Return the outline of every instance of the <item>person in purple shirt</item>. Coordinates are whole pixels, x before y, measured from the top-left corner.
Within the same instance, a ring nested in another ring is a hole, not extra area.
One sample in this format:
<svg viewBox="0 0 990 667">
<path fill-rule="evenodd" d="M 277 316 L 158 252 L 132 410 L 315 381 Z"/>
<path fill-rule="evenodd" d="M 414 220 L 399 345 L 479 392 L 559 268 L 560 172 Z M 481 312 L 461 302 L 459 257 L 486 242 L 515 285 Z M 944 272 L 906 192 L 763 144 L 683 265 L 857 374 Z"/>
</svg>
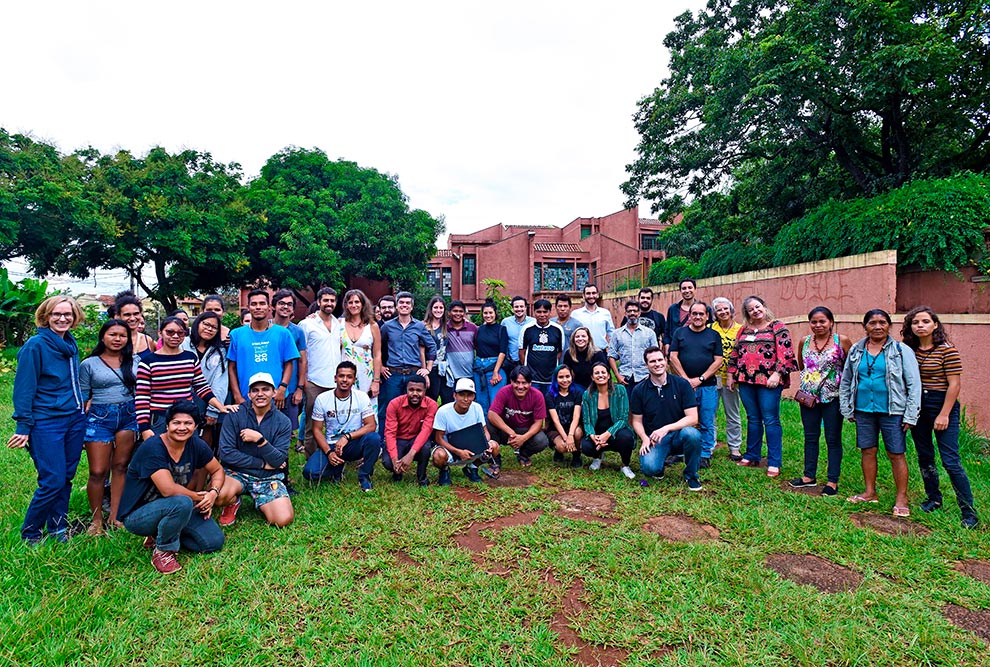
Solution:
<svg viewBox="0 0 990 667">
<path fill-rule="evenodd" d="M 531 456 L 549 447 L 549 441 L 543 427 L 547 415 L 545 400 L 542 394 L 532 387 L 532 372 L 529 367 L 522 365 L 513 369 L 509 374 L 510 385 L 499 390 L 494 399 L 488 413 L 488 419 L 493 437 L 501 446 L 507 445 L 513 449 L 521 466 L 531 466 Z"/>
</svg>

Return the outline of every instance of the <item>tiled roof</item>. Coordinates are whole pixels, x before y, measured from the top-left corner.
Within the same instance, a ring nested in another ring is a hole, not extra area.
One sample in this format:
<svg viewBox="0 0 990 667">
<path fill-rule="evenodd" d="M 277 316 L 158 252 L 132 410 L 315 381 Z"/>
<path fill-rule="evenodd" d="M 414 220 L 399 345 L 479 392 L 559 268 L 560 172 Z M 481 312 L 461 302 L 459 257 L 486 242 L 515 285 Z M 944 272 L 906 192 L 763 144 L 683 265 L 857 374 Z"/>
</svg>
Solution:
<svg viewBox="0 0 990 667">
<path fill-rule="evenodd" d="M 441 258 L 452 257 L 452 251 L 448 249 L 438 249 L 434 257 Z"/>
<path fill-rule="evenodd" d="M 552 252 L 575 253 L 579 253 L 584 252 L 579 244 L 571 243 L 537 242 L 533 246 L 535 251 L 540 252 Z"/>
</svg>

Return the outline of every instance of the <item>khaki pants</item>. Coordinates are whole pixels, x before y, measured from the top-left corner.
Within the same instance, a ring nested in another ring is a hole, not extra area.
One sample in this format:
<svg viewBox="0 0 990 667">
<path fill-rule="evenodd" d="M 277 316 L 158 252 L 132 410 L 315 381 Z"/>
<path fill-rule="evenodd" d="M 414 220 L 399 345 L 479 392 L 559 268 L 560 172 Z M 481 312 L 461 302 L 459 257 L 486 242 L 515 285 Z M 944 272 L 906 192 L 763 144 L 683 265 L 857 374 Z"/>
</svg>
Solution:
<svg viewBox="0 0 990 667">
<path fill-rule="evenodd" d="M 312 418 L 314 406 L 317 396 L 331 389 L 314 384 L 311 382 L 307 382 L 304 389 L 305 399 L 305 423 L 304 446 L 307 458 L 313 454 L 317 449 L 313 435 L 313 422 Z"/>
</svg>

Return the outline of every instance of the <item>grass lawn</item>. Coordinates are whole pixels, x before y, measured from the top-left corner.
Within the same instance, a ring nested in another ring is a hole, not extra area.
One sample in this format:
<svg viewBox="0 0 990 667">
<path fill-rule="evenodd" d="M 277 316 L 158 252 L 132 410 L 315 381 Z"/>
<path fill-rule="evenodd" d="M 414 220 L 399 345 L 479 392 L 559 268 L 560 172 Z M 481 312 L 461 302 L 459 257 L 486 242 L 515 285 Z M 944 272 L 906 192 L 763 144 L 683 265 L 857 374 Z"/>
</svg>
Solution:
<svg viewBox="0 0 990 667">
<path fill-rule="evenodd" d="M 103 538 L 77 537 L 67 545 L 46 544 L 31 550 L 19 541 L 19 526 L 34 486 L 34 471 L 26 451 L 2 449 L 0 471 L 5 488 L 0 498 L 0 665 L 555 665 L 620 662 L 626 665 L 988 665 L 990 656 L 985 640 L 953 624 L 942 614 L 948 604 L 975 611 L 990 609 L 990 585 L 954 569 L 959 561 L 990 558 L 990 532 L 964 530 L 946 478 L 946 507 L 931 516 L 920 512 L 921 483 L 911 449 L 911 524 L 931 533 L 888 535 L 853 523 L 861 511 L 888 514 L 894 498 L 888 465 L 881 460 L 879 506 L 852 506 L 843 498 L 862 489 L 858 458 L 848 426 L 840 497 L 826 498 L 784 491 L 780 483 L 802 472 L 801 431 L 797 405 L 786 403 L 784 469 L 779 481 L 730 463 L 723 447 L 710 470 L 702 471 L 703 493 L 689 493 L 674 466 L 663 481 L 643 487 L 620 476 L 616 457 L 598 473 L 557 468 L 544 453 L 535 459 L 533 485 L 520 488 L 471 485 L 456 471 L 454 488 L 392 485 L 379 468 L 373 493 L 361 494 L 352 470 L 342 486 L 299 487 L 296 523 L 284 531 L 269 529 L 247 502 L 220 553 L 206 556 L 179 555 L 184 570 L 168 578 L 155 573 L 139 538 L 120 531 Z M 970 437 L 963 446 L 979 509 L 990 519 L 990 458 L 984 441 Z M 719 531 L 717 539 L 675 542 L 643 529 L 651 518 L 684 516 Z M 569 489 L 606 493 L 616 504 L 605 520 L 564 512 L 554 496 Z M 818 555 L 807 573 L 852 589 L 831 593 L 791 581 L 767 566 L 789 559 L 775 554 Z M 75 517 L 87 514 L 84 455 L 70 503 Z M 9 437 L 11 373 L 0 377 L 2 438 Z M 850 570 L 831 576 L 827 561 Z M 295 476 L 301 469 L 301 457 L 294 455 Z"/>
</svg>

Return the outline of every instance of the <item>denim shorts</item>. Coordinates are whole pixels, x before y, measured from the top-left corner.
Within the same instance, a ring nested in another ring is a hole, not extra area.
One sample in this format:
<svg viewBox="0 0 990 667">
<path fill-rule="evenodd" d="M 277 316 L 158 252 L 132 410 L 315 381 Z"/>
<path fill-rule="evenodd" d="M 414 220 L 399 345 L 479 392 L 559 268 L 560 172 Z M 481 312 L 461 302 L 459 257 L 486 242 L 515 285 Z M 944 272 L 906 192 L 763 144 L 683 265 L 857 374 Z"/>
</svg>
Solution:
<svg viewBox="0 0 990 667">
<path fill-rule="evenodd" d="M 92 404 L 86 418 L 84 441 L 89 442 L 114 442 L 116 433 L 123 431 L 138 431 L 134 400 L 121 403 L 109 404 Z"/>
<path fill-rule="evenodd" d="M 880 446 L 878 441 L 882 438 L 886 451 L 891 454 L 904 454 L 906 450 L 906 434 L 902 428 L 903 419 L 901 415 L 891 415 L 880 413 L 863 412 L 855 410 L 856 442 L 859 449 L 867 449 Z"/>
<path fill-rule="evenodd" d="M 227 476 L 241 483 L 244 492 L 251 496 L 257 508 L 280 498 L 289 497 L 288 491 L 284 483 L 284 474 L 273 471 L 272 477 L 261 478 L 248 474 L 225 469 Z"/>
</svg>

